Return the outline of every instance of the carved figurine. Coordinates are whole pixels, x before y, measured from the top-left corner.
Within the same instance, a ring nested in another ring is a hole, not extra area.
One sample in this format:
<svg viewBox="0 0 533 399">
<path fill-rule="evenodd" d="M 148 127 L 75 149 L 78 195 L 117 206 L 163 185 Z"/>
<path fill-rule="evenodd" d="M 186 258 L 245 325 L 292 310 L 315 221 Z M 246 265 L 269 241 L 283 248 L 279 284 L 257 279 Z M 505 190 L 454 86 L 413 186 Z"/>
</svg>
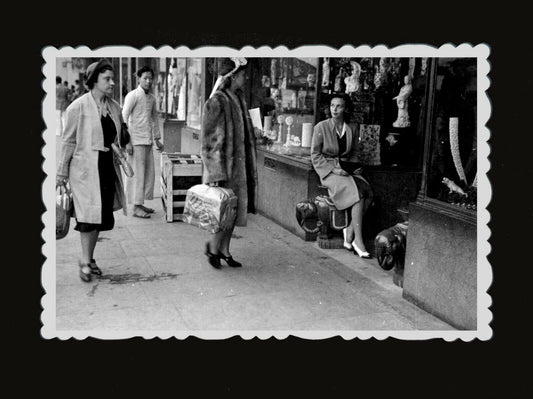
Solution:
<svg viewBox="0 0 533 399">
<path fill-rule="evenodd" d="M 354 61 L 351 62 L 352 70 L 352 75 L 348 76 L 344 81 L 346 85 L 346 93 L 350 94 L 359 91 L 360 87 L 359 77 L 360 77 L 361 72 L 361 68 L 360 64 Z"/>
<path fill-rule="evenodd" d="M 450 190 L 449 193 L 455 192 L 466 197 L 468 196 L 456 183 L 449 179 L 445 177 L 442 179 L 442 183 L 446 185 L 449 189 Z"/>
<path fill-rule="evenodd" d="M 382 86 L 385 86 L 387 82 L 388 64 L 387 59 L 385 58 L 380 58 L 379 65 L 379 69 L 377 66 L 374 78 L 374 84 L 376 90 Z"/>
<path fill-rule="evenodd" d="M 343 85 L 344 69 L 341 67 L 335 79 L 334 90 L 335 92 L 339 92 L 343 91 Z"/>
<path fill-rule="evenodd" d="M 395 225 L 378 233 L 374 239 L 376 255 L 379 265 L 385 270 L 390 270 L 395 266 L 403 269 L 404 265 L 408 222 L 403 222 Z"/>
<path fill-rule="evenodd" d="M 392 100 L 396 100 L 398 109 L 398 115 L 397 120 L 393 124 L 394 127 L 402 128 L 410 126 L 410 121 L 408 111 L 408 98 L 412 92 L 411 78 L 407 74 L 404 78 L 404 85 L 400 90 L 399 94 Z"/>
<path fill-rule="evenodd" d="M 329 86 L 330 74 L 329 62 L 329 58 L 324 58 L 323 64 L 322 67 L 322 84 L 321 82 L 322 87 L 326 87 Z"/>
<path fill-rule="evenodd" d="M 341 236 L 341 232 L 351 223 L 351 214 L 346 210 L 338 211 L 328 196 L 318 195 L 312 200 L 305 200 L 298 203 L 296 207 L 296 217 L 299 224 L 303 230 L 309 233 L 320 233 L 320 236 L 327 237 L 331 237 L 335 235 Z"/>
</svg>

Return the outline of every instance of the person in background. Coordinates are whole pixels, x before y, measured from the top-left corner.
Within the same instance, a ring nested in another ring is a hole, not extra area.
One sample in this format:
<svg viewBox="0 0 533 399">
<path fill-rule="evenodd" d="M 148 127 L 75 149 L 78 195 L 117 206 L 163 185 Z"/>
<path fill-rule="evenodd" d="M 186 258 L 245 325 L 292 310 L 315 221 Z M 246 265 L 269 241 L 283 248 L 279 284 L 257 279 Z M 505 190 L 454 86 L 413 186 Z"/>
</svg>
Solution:
<svg viewBox="0 0 533 399">
<path fill-rule="evenodd" d="M 238 198 L 235 226 L 247 226 L 247 213 L 255 213 L 257 193 L 256 146 L 256 138 L 261 132 L 253 128 L 244 97 L 243 89 L 246 81 L 246 72 L 247 60 L 243 58 L 222 58 L 217 60 L 219 76 L 210 97 L 204 105 L 203 119 L 201 130 L 201 154 L 204 166 L 203 182 L 212 186 L 218 186 L 231 189 Z M 229 267 L 242 267 L 241 263 L 233 259 L 230 250 L 230 243 L 234 226 L 230 229 L 219 231 L 205 245 L 205 253 L 211 266 L 220 269 L 222 258 Z"/>
<path fill-rule="evenodd" d="M 362 258 L 370 258 L 363 241 L 362 232 L 362 218 L 372 201 L 373 195 L 370 185 L 363 177 L 359 168 L 357 154 L 359 138 L 359 125 L 348 125 L 351 107 L 350 97 L 344 93 L 333 93 L 330 98 L 330 106 L 331 118 L 318 123 L 314 129 L 311 146 L 311 158 L 313 166 L 320 178 L 321 183 L 327 187 L 329 196 L 338 210 L 343 210 L 351 207 L 351 224 L 344 231 L 344 248 L 355 251 Z"/>
<path fill-rule="evenodd" d="M 90 91 L 74 101 L 66 110 L 65 127 L 60 145 L 60 149 L 56 185 L 64 185 L 69 180 L 73 196 L 75 218 L 77 223 L 74 230 L 80 231 L 82 256 L 78 263 L 80 278 L 86 282 L 91 281 L 93 275 L 101 275 L 102 271 L 97 265 L 93 255 L 100 232 L 113 229 L 115 222 L 113 212 L 122 209 L 125 215 L 127 209 L 119 165 L 111 148 L 113 142 L 121 146 L 118 133 L 122 124 L 120 105 L 110 97 L 113 92 L 114 82 L 113 68 L 107 60 L 103 59 L 88 66 L 85 77 L 87 85 Z"/>
<path fill-rule="evenodd" d="M 67 100 L 68 102 L 67 107 L 72 102 L 73 94 L 70 89 L 68 83 L 68 81 L 64 81 L 63 83 L 67 93 Z"/>
<path fill-rule="evenodd" d="M 68 88 L 62 84 L 62 79 L 60 76 L 56 76 L 56 110 L 58 113 L 59 120 L 58 135 L 62 134 L 64 123 L 64 113 L 67 108 L 69 104 L 68 93 Z"/>
<path fill-rule="evenodd" d="M 160 140 L 161 136 L 159 129 L 158 115 L 155 97 L 150 92 L 154 78 L 154 71 L 149 67 L 145 66 L 138 70 L 139 86 L 126 95 L 122 114 L 124 120 L 127 124 L 131 138 L 130 142 L 126 146 L 129 161 L 134 171 L 133 177 L 127 178 L 126 189 L 129 204 L 133 204 L 133 217 L 149 218 L 154 209 L 144 206 L 144 201 L 153 199 L 155 176 L 154 158 L 152 148 L 154 142 L 158 151 L 162 151 L 164 147 Z"/>
</svg>

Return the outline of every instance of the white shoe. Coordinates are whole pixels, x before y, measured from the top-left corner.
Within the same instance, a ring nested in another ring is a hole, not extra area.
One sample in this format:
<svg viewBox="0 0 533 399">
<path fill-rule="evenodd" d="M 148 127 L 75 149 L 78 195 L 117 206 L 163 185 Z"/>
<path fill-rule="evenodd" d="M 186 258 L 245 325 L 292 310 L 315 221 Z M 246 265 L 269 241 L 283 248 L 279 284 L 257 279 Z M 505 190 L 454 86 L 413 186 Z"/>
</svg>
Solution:
<svg viewBox="0 0 533 399">
<path fill-rule="evenodd" d="M 369 252 L 360 250 L 356 244 L 355 245 L 355 241 L 351 244 L 352 246 L 354 251 L 358 254 L 360 258 L 371 258 L 370 254 Z"/>
</svg>

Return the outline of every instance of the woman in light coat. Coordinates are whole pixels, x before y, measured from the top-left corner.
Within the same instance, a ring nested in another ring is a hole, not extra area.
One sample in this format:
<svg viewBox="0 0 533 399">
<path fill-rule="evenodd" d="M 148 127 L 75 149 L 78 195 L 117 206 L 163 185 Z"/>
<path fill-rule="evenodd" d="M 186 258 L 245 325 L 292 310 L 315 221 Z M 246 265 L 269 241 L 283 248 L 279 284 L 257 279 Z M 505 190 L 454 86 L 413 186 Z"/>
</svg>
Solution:
<svg viewBox="0 0 533 399">
<path fill-rule="evenodd" d="M 211 185 L 219 185 L 223 187 L 232 189 L 238 198 L 235 226 L 247 226 L 247 213 L 255 213 L 257 192 L 256 149 L 256 133 L 253 128 L 242 90 L 246 81 L 245 69 L 247 60 L 240 58 L 231 59 L 225 58 L 218 60 L 218 69 L 219 77 L 211 95 L 204 107 L 201 135 L 202 155 L 204 166 L 203 183 Z M 211 240 L 206 244 L 205 253 L 213 267 L 220 268 L 221 258 L 231 267 L 241 267 L 241 263 L 234 260 L 229 251 L 230 244 L 233 228 L 214 233 Z"/>
<path fill-rule="evenodd" d="M 111 230 L 114 226 L 113 212 L 122 208 L 125 215 L 127 210 L 120 168 L 110 145 L 114 142 L 120 144 L 118 140 L 122 122 L 120 105 L 109 96 L 113 93 L 114 82 L 113 68 L 106 59 L 89 65 L 85 77 L 89 92 L 76 99 L 66 110 L 66 122 L 62 137 L 57 173 L 57 185 L 62 185 L 69 181 L 72 190 L 75 216 L 77 224 L 74 229 L 80 232 L 82 252 L 82 257 L 79 261 L 79 277 L 86 282 L 91 281 L 93 274 L 100 275 L 102 274 L 93 257 L 96 244 L 100 231 Z"/>
<path fill-rule="evenodd" d="M 343 93 L 334 93 L 330 99 L 330 106 L 331 118 L 318 123 L 314 129 L 311 146 L 311 160 L 322 184 L 327 187 L 329 195 L 338 210 L 343 210 L 351 207 L 351 225 L 343 231 L 345 241 L 344 245 L 346 249 L 355 251 L 361 258 L 369 258 L 370 254 L 366 250 L 362 236 L 362 216 L 372 201 L 373 194 L 369 184 L 361 175 L 361 169 L 357 167 L 358 158 L 357 153 L 359 141 L 359 126 L 347 124 L 351 102 L 350 97 Z"/>
</svg>

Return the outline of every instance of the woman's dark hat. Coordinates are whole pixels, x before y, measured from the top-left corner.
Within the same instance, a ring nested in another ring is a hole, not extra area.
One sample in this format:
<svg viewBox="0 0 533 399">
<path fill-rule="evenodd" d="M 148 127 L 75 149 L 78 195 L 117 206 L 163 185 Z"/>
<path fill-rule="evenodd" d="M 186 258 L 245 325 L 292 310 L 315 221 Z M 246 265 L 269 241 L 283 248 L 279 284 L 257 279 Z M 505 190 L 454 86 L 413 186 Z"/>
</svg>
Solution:
<svg viewBox="0 0 533 399">
<path fill-rule="evenodd" d="M 88 82 L 92 79 L 94 74 L 101 70 L 105 67 L 111 67 L 112 69 L 112 64 L 106 59 L 101 59 L 100 61 L 96 62 L 93 63 L 88 66 L 87 69 L 85 73 L 85 81 Z"/>
</svg>

